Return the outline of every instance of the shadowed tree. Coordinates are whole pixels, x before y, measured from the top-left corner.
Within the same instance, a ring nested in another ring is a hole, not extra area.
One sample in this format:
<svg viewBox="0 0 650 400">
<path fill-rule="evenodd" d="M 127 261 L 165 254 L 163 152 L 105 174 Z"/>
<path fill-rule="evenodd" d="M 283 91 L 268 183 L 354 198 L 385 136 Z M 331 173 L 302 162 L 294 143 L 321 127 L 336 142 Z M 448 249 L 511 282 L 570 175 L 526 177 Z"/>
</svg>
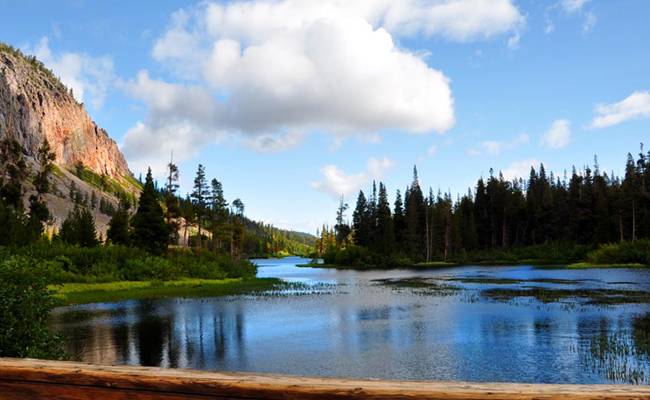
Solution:
<svg viewBox="0 0 650 400">
<path fill-rule="evenodd" d="M 138 247 L 144 248 L 153 254 L 163 254 L 166 248 L 168 241 L 169 231 L 164 219 L 162 208 L 158 201 L 158 196 L 154 184 L 150 167 L 146 176 L 143 190 L 140 197 L 138 209 L 132 219 L 133 234 L 132 235 L 133 244 Z"/>
</svg>

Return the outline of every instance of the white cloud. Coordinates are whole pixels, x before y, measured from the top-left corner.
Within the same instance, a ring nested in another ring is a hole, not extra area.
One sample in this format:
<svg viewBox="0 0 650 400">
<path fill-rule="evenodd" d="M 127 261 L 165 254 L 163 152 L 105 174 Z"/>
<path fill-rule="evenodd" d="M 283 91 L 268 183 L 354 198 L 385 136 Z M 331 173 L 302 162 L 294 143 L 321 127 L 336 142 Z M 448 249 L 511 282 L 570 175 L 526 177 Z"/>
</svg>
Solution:
<svg viewBox="0 0 650 400">
<path fill-rule="evenodd" d="M 592 128 L 602 128 L 616 125 L 627 120 L 646 118 L 650 117 L 650 91 L 637 92 L 637 91 L 620 102 L 611 104 L 604 104 L 598 105 L 595 109 L 595 113 L 598 114 L 593 120 L 590 126 Z"/>
<path fill-rule="evenodd" d="M 320 170 L 324 176 L 324 180 L 319 182 L 308 182 L 315 189 L 330 194 L 333 198 L 345 197 L 356 192 L 368 184 L 373 180 L 380 180 L 386 175 L 387 171 L 395 166 L 394 162 L 386 158 L 379 160 L 375 158 L 369 158 L 367 165 L 367 171 L 351 175 L 348 175 L 336 165 L 328 165 Z"/>
<path fill-rule="evenodd" d="M 583 33 L 587 34 L 588 33 L 592 30 L 597 21 L 597 18 L 593 12 L 590 11 L 585 13 L 585 20 L 583 24 Z"/>
<path fill-rule="evenodd" d="M 132 97 L 143 101 L 149 106 L 145 122 L 141 121 L 127 131 L 122 141 L 121 148 L 129 162 L 131 169 L 135 171 L 146 171 L 147 167 L 151 167 L 154 174 L 159 176 L 163 174 L 170 155 L 173 149 L 175 161 L 180 162 L 196 157 L 203 146 L 214 143 L 225 138 L 227 134 L 214 128 L 214 111 L 216 100 L 209 91 L 199 86 L 188 86 L 177 84 L 171 84 L 158 80 L 151 79 L 147 71 L 140 71 L 135 80 L 125 81 L 118 80 L 115 85 Z"/>
<path fill-rule="evenodd" d="M 436 152 L 438 150 L 438 146 L 434 145 L 431 145 L 428 150 L 426 155 L 418 157 L 417 162 L 418 164 L 422 163 L 433 156 Z"/>
<path fill-rule="evenodd" d="M 512 50 L 516 50 L 519 48 L 520 42 L 521 34 L 522 33 L 518 32 L 510 38 L 508 40 L 507 45 L 508 49 Z"/>
<path fill-rule="evenodd" d="M 183 120 L 202 131 L 203 136 L 227 134 L 240 137 L 245 146 L 256 151 L 277 151 L 293 147 L 312 131 L 331 133 L 338 144 L 348 136 L 377 138 L 384 131 L 398 131 L 410 133 L 445 132 L 455 124 L 454 105 L 448 77 L 425 62 L 429 54 L 400 47 L 397 38 L 419 35 L 461 42 L 490 39 L 498 35 L 517 37 L 525 24 L 525 18 L 511 0 L 408 0 L 397 2 L 386 0 L 326 0 L 322 1 L 290 0 L 277 1 L 256 0 L 224 3 L 205 3 L 175 12 L 166 31 L 155 43 L 151 56 L 180 79 L 209 89 L 202 89 L 214 99 L 204 102 L 186 98 L 188 87 L 166 90 L 168 83 L 139 77 L 126 86 L 128 93 L 149 105 L 149 114 L 143 124 L 152 135 L 167 120 Z M 197 117 L 187 110 L 189 104 L 198 104 L 202 109 Z M 161 101 L 171 105 L 162 112 Z M 133 129 L 132 136 L 146 130 Z M 209 118 L 203 110 L 209 108 Z M 164 91 L 162 100 L 157 94 Z"/>
<path fill-rule="evenodd" d="M 260 135 L 247 139 L 245 143 L 246 147 L 250 149 L 261 153 L 276 152 L 297 148 L 304 140 L 304 134 L 300 132 L 287 132 L 286 134 L 280 135 Z"/>
<path fill-rule="evenodd" d="M 540 166 L 541 162 L 536 159 L 531 159 L 512 163 L 509 168 L 501 171 L 505 179 L 511 181 L 517 178 L 522 178 L 526 179 L 529 177 L 531 168 L 536 168 L 536 169 Z"/>
<path fill-rule="evenodd" d="M 565 147 L 570 142 L 571 138 L 570 121 L 564 119 L 560 119 L 553 122 L 550 128 L 540 136 L 540 145 L 552 149 L 559 149 Z"/>
<path fill-rule="evenodd" d="M 33 50 L 26 49 L 27 53 L 32 53 L 59 77 L 62 83 L 72 90 L 76 100 L 80 102 L 90 101 L 93 108 L 98 109 L 102 107 L 108 90 L 114 81 L 114 68 L 112 58 L 108 56 L 94 57 L 84 53 L 77 53 L 69 52 L 54 54 L 50 50 L 48 37 L 42 37 Z"/>
<path fill-rule="evenodd" d="M 480 155 L 486 153 L 490 155 L 498 155 L 502 152 L 506 150 L 512 150 L 521 145 L 529 142 L 529 137 L 526 133 L 522 133 L 511 141 L 486 141 L 482 142 L 477 145 L 480 149 L 470 149 L 470 155 Z"/>
<path fill-rule="evenodd" d="M 590 1 L 588 0 L 562 0 L 559 4 L 566 13 L 571 14 L 581 11 L 583 6 Z"/>
<path fill-rule="evenodd" d="M 561 0 L 546 9 L 546 14 L 555 9 L 559 9 L 564 15 L 569 16 L 577 15 L 583 17 L 584 19 L 582 26 L 583 33 L 586 34 L 592 30 L 597 21 L 597 18 L 593 11 L 586 10 L 584 6 L 591 0 Z M 544 33 L 548 34 L 555 30 L 555 26 L 552 20 L 547 17 L 547 23 L 544 29 Z"/>
<path fill-rule="evenodd" d="M 547 34 L 549 34 L 555 30 L 555 26 L 551 20 L 547 18 L 547 23 L 544 29 L 544 33 Z"/>
</svg>

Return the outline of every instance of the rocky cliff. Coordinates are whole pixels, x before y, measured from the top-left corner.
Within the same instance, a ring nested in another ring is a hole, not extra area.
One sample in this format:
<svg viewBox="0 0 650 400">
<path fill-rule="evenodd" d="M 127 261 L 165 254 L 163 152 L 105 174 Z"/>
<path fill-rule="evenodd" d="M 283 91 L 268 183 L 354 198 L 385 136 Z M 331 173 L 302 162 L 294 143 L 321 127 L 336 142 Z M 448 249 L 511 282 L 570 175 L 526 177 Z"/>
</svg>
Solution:
<svg viewBox="0 0 650 400">
<path fill-rule="evenodd" d="M 26 156 L 32 159 L 46 137 L 56 155 L 56 164 L 72 167 L 79 161 L 97 174 L 106 174 L 113 178 L 130 176 L 128 165 L 115 142 L 109 138 L 107 132 L 99 127 L 90 119 L 83 104 L 79 104 L 55 76 L 34 58 L 24 56 L 5 45 L 0 44 L 0 140 L 7 135 L 15 136 L 22 145 Z"/>
</svg>

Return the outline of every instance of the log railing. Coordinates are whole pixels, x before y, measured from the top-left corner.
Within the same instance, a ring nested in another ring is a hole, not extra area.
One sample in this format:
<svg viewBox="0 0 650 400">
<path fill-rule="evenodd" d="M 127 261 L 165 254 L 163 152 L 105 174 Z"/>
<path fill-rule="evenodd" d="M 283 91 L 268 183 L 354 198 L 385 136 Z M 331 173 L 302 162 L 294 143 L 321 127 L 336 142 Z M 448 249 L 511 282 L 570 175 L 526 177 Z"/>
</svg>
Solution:
<svg viewBox="0 0 650 400">
<path fill-rule="evenodd" d="M 345 379 L 202 371 L 142 367 L 89 365 L 82 363 L 0 358 L 0 399 L 117 399 L 140 400 L 166 399 L 170 400 L 193 399 L 400 399 L 626 399 L 650 399 L 650 388 L 646 386 L 600 385 L 566 385 L 499 383 L 479 383 Z"/>
</svg>

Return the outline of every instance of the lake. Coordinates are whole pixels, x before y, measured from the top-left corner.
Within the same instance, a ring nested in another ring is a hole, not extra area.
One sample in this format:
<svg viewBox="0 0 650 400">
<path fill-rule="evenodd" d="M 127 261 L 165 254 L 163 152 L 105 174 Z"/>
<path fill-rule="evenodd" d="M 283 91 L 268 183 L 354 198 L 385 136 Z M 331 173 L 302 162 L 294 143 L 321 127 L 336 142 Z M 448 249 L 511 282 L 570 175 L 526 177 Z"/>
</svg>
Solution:
<svg viewBox="0 0 650 400">
<path fill-rule="evenodd" d="M 518 266 L 472 266 L 422 270 L 383 270 L 361 271 L 295 267 L 310 260 L 287 258 L 279 260 L 257 260 L 259 277 L 275 277 L 300 284 L 286 292 L 263 295 L 194 299 L 168 299 L 71 306 L 54 310 L 52 326 L 66 335 L 66 350 L 88 362 L 231 371 L 356 378 L 553 383 L 650 383 L 650 270 L 638 269 L 601 269 L 573 270 Z"/>
</svg>

